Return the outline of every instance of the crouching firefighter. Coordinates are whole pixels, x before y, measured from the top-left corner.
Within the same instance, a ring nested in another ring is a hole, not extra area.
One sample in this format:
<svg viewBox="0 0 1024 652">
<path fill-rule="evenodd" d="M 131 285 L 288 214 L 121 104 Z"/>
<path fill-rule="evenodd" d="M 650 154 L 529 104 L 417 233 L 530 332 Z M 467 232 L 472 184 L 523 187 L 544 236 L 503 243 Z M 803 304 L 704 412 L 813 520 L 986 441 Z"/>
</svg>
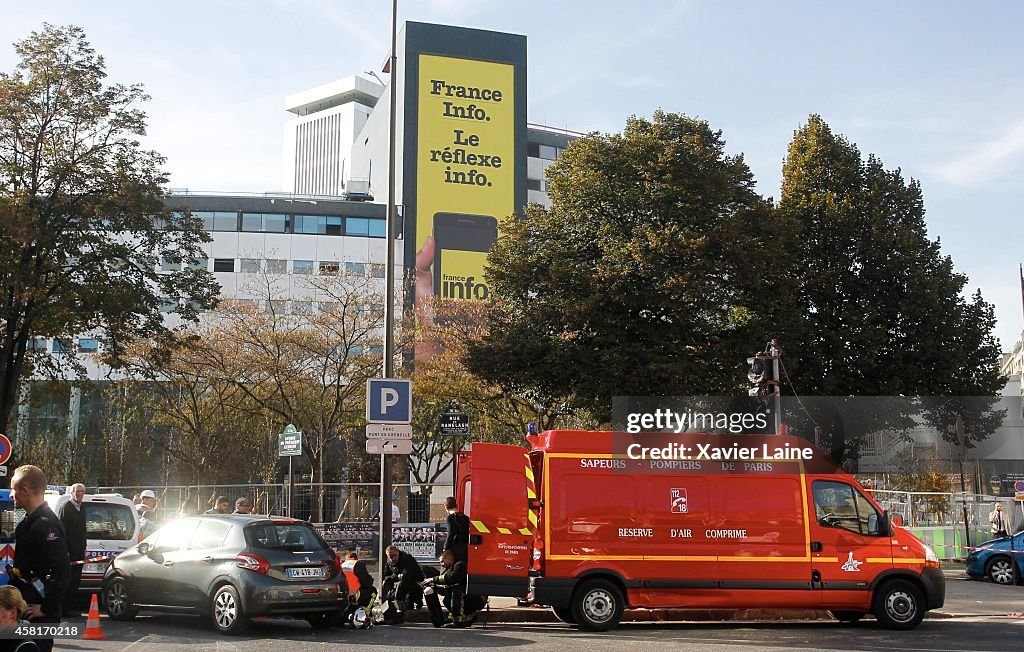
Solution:
<svg viewBox="0 0 1024 652">
<path fill-rule="evenodd" d="M 342 570 L 345 576 L 349 592 L 349 607 L 346 613 L 345 621 L 354 627 L 372 627 L 373 623 L 372 610 L 372 605 L 377 595 L 373 580 L 364 562 L 358 559 L 358 553 L 353 552 L 348 554 L 346 561 L 342 565 Z"/>
<path fill-rule="evenodd" d="M 440 576 L 424 579 L 424 597 L 430 613 L 432 624 L 436 627 L 467 627 L 472 624 L 478 611 L 484 607 L 486 597 L 466 594 L 467 576 L 466 562 L 456 560 L 455 552 L 446 549 L 440 559 L 443 569 Z M 443 603 L 448 612 L 447 623 L 442 610 L 438 593 L 444 596 Z"/>
</svg>

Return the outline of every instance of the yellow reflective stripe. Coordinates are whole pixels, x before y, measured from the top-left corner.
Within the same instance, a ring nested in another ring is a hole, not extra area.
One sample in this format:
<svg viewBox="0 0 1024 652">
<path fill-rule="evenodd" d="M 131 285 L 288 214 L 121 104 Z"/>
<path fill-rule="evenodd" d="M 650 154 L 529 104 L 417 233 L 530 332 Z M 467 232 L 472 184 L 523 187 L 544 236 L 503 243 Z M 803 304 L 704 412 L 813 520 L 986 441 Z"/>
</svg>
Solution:
<svg viewBox="0 0 1024 652">
<path fill-rule="evenodd" d="M 497 531 L 502 534 L 508 535 L 512 533 L 510 529 L 499 527 L 498 526 Z"/>
<path fill-rule="evenodd" d="M 536 481 L 535 480 L 534 475 L 531 468 L 528 465 L 524 470 L 526 476 L 531 483 Z"/>
<path fill-rule="evenodd" d="M 536 527 L 538 523 L 538 519 L 536 514 L 531 510 L 530 510 L 528 514 L 529 520 L 531 524 L 535 527 Z"/>
<path fill-rule="evenodd" d="M 519 529 L 519 533 L 523 535 L 527 535 L 528 536 L 532 534 L 532 531 L 528 528 L 523 528 Z"/>
<path fill-rule="evenodd" d="M 472 520 L 471 523 L 477 530 L 478 532 L 485 533 L 490 533 L 490 530 L 485 526 L 483 522 L 479 521 Z"/>
<path fill-rule="evenodd" d="M 527 493 L 528 499 L 534 499 L 537 497 L 536 494 L 532 488 L 528 486 L 527 489 Z"/>
</svg>

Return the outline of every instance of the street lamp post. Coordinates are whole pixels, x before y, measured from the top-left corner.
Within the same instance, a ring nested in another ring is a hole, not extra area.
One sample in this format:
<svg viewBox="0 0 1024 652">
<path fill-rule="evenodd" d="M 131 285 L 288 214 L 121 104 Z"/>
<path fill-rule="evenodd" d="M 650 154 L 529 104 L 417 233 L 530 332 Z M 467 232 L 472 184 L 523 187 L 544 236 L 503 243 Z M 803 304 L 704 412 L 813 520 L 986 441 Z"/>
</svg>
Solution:
<svg viewBox="0 0 1024 652">
<path fill-rule="evenodd" d="M 397 68 L 397 0 L 393 0 L 392 11 L 391 49 L 389 63 L 390 85 L 390 104 L 388 182 L 388 202 L 386 218 L 386 252 L 384 326 L 383 374 L 385 378 L 394 378 L 394 311 L 396 196 L 396 144 L 397 98 L 396 74 Z M 391 460 L 389 455 L 383 453 L 381 458 L 380 532 L 378 557 L 381 571 L 383 575 L 386 548 L 391 542 L 392 527 L 391 496 L 392 492 L 391 473 Z"/>
</svg>

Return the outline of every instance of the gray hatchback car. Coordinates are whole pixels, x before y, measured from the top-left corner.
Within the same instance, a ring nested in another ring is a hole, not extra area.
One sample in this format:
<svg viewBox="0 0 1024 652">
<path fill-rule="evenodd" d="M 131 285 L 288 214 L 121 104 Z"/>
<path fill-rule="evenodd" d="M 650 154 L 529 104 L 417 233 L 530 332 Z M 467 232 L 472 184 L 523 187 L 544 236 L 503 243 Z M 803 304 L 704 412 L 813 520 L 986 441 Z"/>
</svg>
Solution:
<svg viewBox="0 0 1024 652">
<path fill-rule="evenodd" d="M 224 634 L 240 634 L 255 616 L 287 615 L 306 619 L 315 629 L 335 625 L 348 605 L 347 585 L 337 555 L 309 523 L 289 518 L 253 515 L 202 515 L 171 522 L 140 543 L 114 558 L 103 577 L 102 596 L 108 615 L 115 620 L 131 620 L 141 608 L 208 613 L 215 628 Z"/>
</svg>

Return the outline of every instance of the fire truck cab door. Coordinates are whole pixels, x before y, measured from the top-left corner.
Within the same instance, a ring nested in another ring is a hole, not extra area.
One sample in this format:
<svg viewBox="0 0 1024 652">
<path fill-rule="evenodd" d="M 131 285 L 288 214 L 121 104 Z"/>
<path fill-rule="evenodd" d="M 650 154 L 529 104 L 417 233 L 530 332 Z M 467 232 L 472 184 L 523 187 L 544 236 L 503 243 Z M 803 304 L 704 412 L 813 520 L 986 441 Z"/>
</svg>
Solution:
<svg viewBox="0 0 1024 652">
<path fill-rule="evenodd" d="M 468 486 L 464 494 L 468 499 L 465 503 L 470 521 L 470 533 L 468 551 L 468 593 L 492 596 L 525 597 L 528 591 L 528 571 L 534 536 L 530 525 L 527 487 L 532 478 L 527 450 L 521 447 L 500 444 L 474 443 L 469 464 Z"/>
</svg>

